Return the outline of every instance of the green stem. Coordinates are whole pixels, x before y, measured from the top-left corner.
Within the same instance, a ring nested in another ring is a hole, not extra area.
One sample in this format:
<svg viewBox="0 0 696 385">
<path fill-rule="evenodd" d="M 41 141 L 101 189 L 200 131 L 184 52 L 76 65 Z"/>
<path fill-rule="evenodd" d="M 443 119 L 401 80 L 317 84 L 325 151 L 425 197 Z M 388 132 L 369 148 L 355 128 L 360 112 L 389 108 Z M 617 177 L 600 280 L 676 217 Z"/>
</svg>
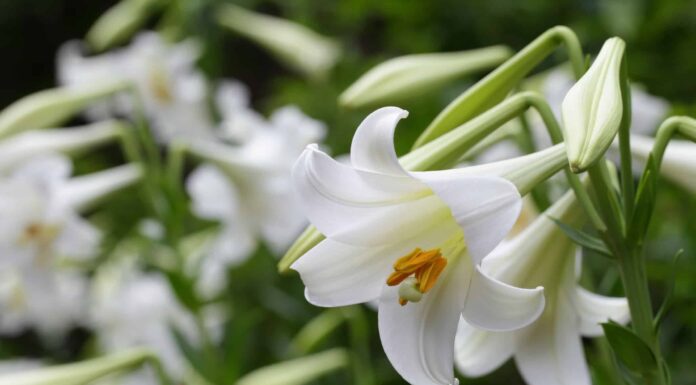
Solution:
<svg viewBox="0 0 696 385">
<path fill-rule="evenodd" d="M 646 272 L 645 261 L 641 256 L 638 248 L 630 244 L 625 235 L 626 223 L 614 189 L 612 185 L 612 179 L 605 162 L 602 158 L 599 163 L 590 167 L 588 171 L 596 194 L 596 200 L 602 212 L 607 228 L 606 232 L 602 234 L 604 240 L 616 258 L 629 306 L 633 328 L 636 334 L 648 344 L 655 355 L 657 362 L 661 365 L 663 361 L 660 350 L 659 343 L 653 321 L 653 312 Z M 661 371 L 656 373 L 647 372 L 642 374 L 646 384 L 653 385 L 662 385 L 666 383 Z"/>
<path fill-rule="evenodd" d="M 376 385 L 377 381 L 371 366 L 370 355 L 370 342 L 369 329 L 363 308 L 358 305 L 343 309 L 345 316 L 348 320 L 350 337 L 352 349 L 351 349 L 353 369 L 353 382 L 357 385 Z"/>
<path fill-rule="evenodd" d="M 572 30 L 563 26 L 557 26 L 548 30 L 499 67 L 473 86 L 468 89 L 444 109 L 423 132 L 414 144 L 414 148 L 418 148 L 448 132 L 501 102 L 515 86 L 525 76 L 560 45 L 565 45 L 576 78 L 580 78 L 585 71 L 584 55 L 577 37 Z"/>
<path fill-rule="evenodd" d="M 652 154 L 658 170 L 659 170 L 668 144 L 674 135 L 678 133 L 687 137 L 693 141 L 696 141 L 696 119 L 684 116 L 679 116 L 675 117 L 671 117 L 665 120 L 658 129 L 653 147 Z"/>
<path fill-rule="evenodd" d="M 621 169 L 622 195 L 624 207 L 624 214 L 627 223 L 630 223 L 634 209 L 634 179 L 632 168 L 632 160 L 630 144 L 631 111 L 632 109 L 630 87 L 628 77 L 626 56 L 624 55 L 622 62 L 620 75 L 621 79 L 621 92 L 623 108 L 623 114 L 618 134 L 619 138 L 620 159 Z"/>
<path fill-rule="evenodd" d="M 184 221 L 186 213 L 186 199 L 182 187 L 182 178 L 185 159 L 185 154 L 187 147 L 185 143 L 175 141 L 170 144 L 168 148 L 167 165 L 166 175 L 167 175 L 166 181 L 169 192 L 169 203 L 171 214 L 167 217 L 168 221 L 167 226 L 168 234 L 171 244 L 177 245 L 182 235 Z"/>
</svg>

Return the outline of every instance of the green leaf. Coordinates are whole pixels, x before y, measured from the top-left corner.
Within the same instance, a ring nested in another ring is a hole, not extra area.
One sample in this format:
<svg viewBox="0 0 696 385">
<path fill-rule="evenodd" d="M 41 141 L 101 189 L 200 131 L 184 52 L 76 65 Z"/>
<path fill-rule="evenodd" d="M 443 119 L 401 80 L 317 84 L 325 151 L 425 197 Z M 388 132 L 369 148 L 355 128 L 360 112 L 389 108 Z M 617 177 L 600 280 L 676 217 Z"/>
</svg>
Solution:
<svg viewBox="0 0 696 385">
<path fill-rule="evenodd" d="M 202 306 L 196 295 L 194 284 L 190 279 L 180 272 L 168 271 L 164 271 L 178 300 L 188 309 L 192 311 L 196 311 Z"/>
<path fill-rule="evenodd" d="M 628 239 L 633 241 L 637 244 L 641 244 L 644 237 L 647 232 L 655 205 L 657 189 L 657 184 L 659 173 L 656 163 L 652 154 L 650 154 L 643 174 L 640 181 L 636 195 L 635 210 L 632 217 L 633 218 L 629 226 Z"/>
<path fill-rule="evenodd" d="M 576 243 L 581 246 L 594 251 L 609 258 L 613 258 L 612 253 L 607 248 L 604 242 L 595 236 L 574 228 L 554 218 L 549 218 L 554 221 L 567 236 Z"/>
<path fill-rule="evenodd" d="M 658 328 L 667 312 L 671 306 L 673 302 L 674 296 L 674 291 L 676 279 L 677 263 L 679 259 L 685 250 L 681 249 L 674 254 L 672 265 L 671 276 L 668 282 L 668 288 L 662 303 L 656 315 L 654 320 L 654 324 L 656 329 Z"/>
<path fill-rule="evenodd" d="M 654 373 L 661 370 L 654 353 L 645 341 L 639 337 L 631 330 L 625 327 L 615 323 L 603 323 L 602 326 L 606 337 L 619 362 L 630 371 L 637 373 Z"/>
</svg>

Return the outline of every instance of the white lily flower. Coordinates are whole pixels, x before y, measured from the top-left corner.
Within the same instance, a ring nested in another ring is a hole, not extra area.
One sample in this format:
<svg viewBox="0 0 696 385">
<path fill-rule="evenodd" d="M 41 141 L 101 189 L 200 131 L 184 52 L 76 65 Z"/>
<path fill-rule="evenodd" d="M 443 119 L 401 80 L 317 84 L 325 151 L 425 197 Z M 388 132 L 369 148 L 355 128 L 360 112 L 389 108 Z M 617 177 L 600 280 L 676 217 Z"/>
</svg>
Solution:
<svg viewBox="0 0 696 385">
<path fill-rule="evenodd" d="M 499 333 L 481 330 L 470 325 L 462 318 L 457 333 L 455 355 L 457 367 L 467 376 L 476 377 L 488 374 L 513 357 L 525 381 L 531 385 L 591 385 L 590 376 L 583 354 L 581 336 L 596 337 L 603 334 L 600 323 L 612 320 L 625 324 L 629 318 L 629 308 L 625 298 L 610 298 L 591 293 L 576 283 L 581 261 L 576 258 L 576 248 L 572 242 L 550 218 L 556 218 L 567 223 L 577 222 L 581 213 L 572 192 L 569 192 L 515 238 L 502 244 L 482 261 L 482 270 L 490 276 L 512 285 L 523 287 L 544 286 L 547 304 L 543 314 L 537 321 L 523 329 Z"/>
<path fill-rule="evenodd" d="M 260 117 L 253 127 L 237 120 L 230 122 L 229 129 L 237 139 L 239 145 L 233 146 L 211 141 L 196 141 L 191 146 L 192 153 L 214 164 L 205 164 L 194 170 L 187 182 L 187 189 L 193 200 L 193 211 L 199 217 L 220 222 L 222 228 L 218 236 L 214 239 L 208 256 L 201 267 L 201 290 L 209 295 L 220 289 L 225 282 L 226 268 L 244 262 L 257 246 L 257 239 L 262 238 L 275 253 L 283 252 L 300 232 L 306 223 L 292 189 L 291 174 L 292 165 L 307 144 L 320 140 L 324 134 L 324 125 L 306 116 L 297 108 L 290 106 L 276 111 L 267 122 Z M 236 119 L 243 115 L 232 115 Z"/>
<path fill-rule="evenodd" d="M 194 67 L 200 51 L 194 42 L 190 41 L 168 46 L 156 33 L 142 33 L 136 37 L 131 45 L 120 50 L 91 57 L 83 57 L 81 43 L 73 41 L 67 43 L 59 50 L 58 57 L 59 82 L 66 85 L 89 83 L 97 79 L 118 79 L 129 82 L 134 85 L 144 106 L 146 114 L 151 118 L 156 137 L 163 142 L 182 137 L 187 138 L 211 135 L 213 124 L 209 116 L 206 103 L 206 85 L 203 75 Z M 135 113 L 138 101 L 134 100 L 128 95 L 121 95 L 114 103 L 94 107 L 91 111 L 91 118 L 102 118 L 122 113 L 131 115 Z"/>
<path fill-rule="evenodd" d="M 567 145 L 568 157 L 571 169 L 575 172 L 584 171 L 600 157 L 607 150 L 617 133 L 623 114 L 623 109 L 620 80 L 620 71 L 625 49 L 625 43 L 620 38 L 612 38 L 606 41 L 595 61 L 585 74 L 567 93 L 562 104 L 562 113 L 564 137 Z"/>
<path fill-rule="evenodd" d="M 689 191 L 696 193 L 696 143 L 682 140 L 671 140 L 666 148 L 661 165 L 661 175 L 665 176 L 666 178 Z M 632 135 L 630 140 L 631 144 L 631 151 L 634 159 L 644 165 L 648 158 L 653 148 L 654 142 L 654 138 L 637 135 Z"/>
<path fill-rule="evenodd" d="M 72 325 L 83 323 L 85 279 L 80 272 L 62 267 L 63 261 L 88 259 L 96 254 L 100 238 L 99 231 L 79 216 L 78 210 L 96 198 L 133 182 L 140 176 L 139 171 L 127 166 L 78 178 L 69 179 L 71 165 L 67 158 L 51 155 L 35 159 L 19 167 L 6 178 L 0 180 L 0 273 L 2 280 L 0 287 L 0 331 L 14 333 L 33 326 L 46 336 L 58 336 Z"/>
<path fill-rule="evenodd" d="M 379 298 L 379 329 L 383 347 L 393 366 L 410 383 L 422 385 L 456 383 L 453 368 L 454 339 L 460 315 L 475 325 L 492 330 L 512 330 L 528 325 L 540 315 L 544 307 L 543 288 L 520 289 L 490 278 L 479 267 L 481 260 L 502 241 L 514 224 L 520 211 L 522 199 L 516 185 L 492 172 L 497 166 L 487 168 L 422 172 L 406 172 L 398 161 L 393 145 L 393 133 L 397 122 L 408 113 L 394 106 L 376 110 L 358 128 L 352 142 L 351 167 L 342 164 L 310 145 L 297 162 L 293 174 L 298 194 L 309 219 L 327 238 L 297 260 L 291 267 L 299 272 L 306 287 L 306 298 L 315 305 L 334 307 L 366 302 Z"/>
</svg>

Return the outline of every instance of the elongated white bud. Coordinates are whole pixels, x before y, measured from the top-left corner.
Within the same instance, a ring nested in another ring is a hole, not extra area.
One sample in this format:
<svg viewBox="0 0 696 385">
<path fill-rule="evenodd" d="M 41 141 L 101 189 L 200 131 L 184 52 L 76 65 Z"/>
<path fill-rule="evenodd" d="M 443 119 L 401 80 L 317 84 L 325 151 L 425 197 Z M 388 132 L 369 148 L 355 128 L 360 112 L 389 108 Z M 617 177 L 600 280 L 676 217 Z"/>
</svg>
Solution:
<svg viewBox="0 0 696 385">
<path fill-rule="evenodd" d="M 129 186 L 140 180 L 143 176 L 143 170 L 141 166 L 137 164 L 127 164 L 102 171 L 78 177 L 72 179 L 61 189 L 59 193 L 64 195 L 66 200 L 78 211 L 82 211 L 88 208 L 106 196 L 114 192 Z"/>
<path fill-rule="evenodd" d="M 122 123 L 115 121 L 104 121 L 80 127 L 61 129 L 36 130 L 20 134 L 0 142 L 0 173 L 7 170 L 28 159 L 39 154 L 52 152 L 69 153 L 76 152 L 101 145 L 118 138 L 120 130 L 125 127 Z"/>
<path fill-rule="evenodd" d="M 623 114 L 620 73 L 625 47 L 625 43 L 619 38 L 611 38 L 605 42 L 596 60 L 586 73 L 568 92 L 562 104 L 562 112 L 564 136 L 567 145 L 568 157 L 571 169 L 575 172 L 584 171 L 604 154 L 617 134 Z"/>
<path fill-rule="evenodd" d="M 78 113 L 93 101 L 123 90 L 127 89 L 129 83 L 121 81 L 106 81 L 96 84 L 57 88 L 41 91 L 27 96 L 15 102 L 0 112 L 0 138 L 6 137 L 21 131 L 56 126 Z"/>
</svg>

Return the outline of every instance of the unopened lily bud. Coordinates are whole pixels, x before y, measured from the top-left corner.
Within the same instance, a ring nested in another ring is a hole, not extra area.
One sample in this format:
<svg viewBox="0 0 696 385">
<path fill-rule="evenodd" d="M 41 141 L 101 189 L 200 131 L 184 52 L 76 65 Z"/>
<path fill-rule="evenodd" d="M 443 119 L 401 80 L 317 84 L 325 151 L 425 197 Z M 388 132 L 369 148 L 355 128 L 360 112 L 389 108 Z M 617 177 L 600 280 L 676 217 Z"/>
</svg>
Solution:
<svg viewBox="0 0 696 385">
<path fill-rule="evenodd" d="M 309 383 L 326 374 L 342 368 L 348 365 L 349 361 L 348 353 L 343 348 L 335 348 L 333 349 L 296 359 L 273 364 L 256 370 L 246 375 L 237 381 L 237 385 L 300 385 Z"/>
<path fill-rule="evenodd" d="M 103 51 L 127 40 L 140 27 L 146 22 L 152 11 L 156 9 L 159 4 L 163 4 L 161 0 L 123 0 L 106 11 L 95 23 L 87 33 L 86 39 L 92 48 L 98 51 Z"/>
<path fill-rule="evenodd" d="M 312 78 L 321 78 L 332 68 L 340 55 L 340 50 L 336 42 L 315 32 L 304 26 L 279 18 L 256 13 L 228 3 L 218 10 L 218 22 L 222 25 L 262 46 L 289 66 Z"/>
<path fill-rule="evenodd" d="M 69 385 L 86 384 L 114 373 L 130 371 L 145 363 L 157 361 L 155 357 L 148 351 L 139 349 L 120 353 L 76 363 L 54 366 L 25 371 L 14 374 L 0 375 L 0 385 Z"/>
<path fill-rule="evenodd" d="M 16 135 L 0 142 L 0 173 L 6 172 L 20 163 L 40 154 L 55 152 L 70 154 L 76 153 L 99 146 L 111 141 L 118 139 L 120 133 L 129 127 L 117 121 L 103 121 L 84 126 L 66 129 L 55 129 L 33 130 Z"/>
<path fill-rule="evenodd" d="M 141 180 L 144 174 L 142 166 L 138 164 L 132 163 L 115 167 L 105 170 L 73 178 L 62 188 L 59 194 L 63 195 L 66 202 L 67 202 L 78 211 L 85 211 L 111 194 L 115 192 L 130 186 Z"/>
<path fill-rule="evenodd" d="M 123 90 L 127 89 L 129 83 L 121 81 L 106 81 L 96 84 L 57 88 L 41 91 L 27 96 L 15 102 L 0 112 L 0 139 L 24 130 L 43 128 L 59 125 L 79 112 L 92 102 L 96 100 Z"/>
<path fill-rule="evenodd" d="M 342 106 L 352 108 L 358 108 L 366 106 L 389 105 L 406 99 L 420 96 L 441 86 L 454 79 L 496 66 L 511 56 L 513 52 L 508 48 L 501 45 L 479 49 L 459 52 L 409 55 L 388 60 L 371 69 L 348 88 L 340 97 L 339 101 Z"/>
<path fill-rule="evenodd" d="M 572 170 L 577 173 L 585 170 L 602 156 L 610 145 L 618 131 L 622 119 L 623 111 L 620 74 L 625 45 L 624 41 L 615 37 L 606 41 L 594 63 L 580 80 L 569 90 L 562 104 L 563 129 L 568 153 L 568 159 Z"/>
</svg>

